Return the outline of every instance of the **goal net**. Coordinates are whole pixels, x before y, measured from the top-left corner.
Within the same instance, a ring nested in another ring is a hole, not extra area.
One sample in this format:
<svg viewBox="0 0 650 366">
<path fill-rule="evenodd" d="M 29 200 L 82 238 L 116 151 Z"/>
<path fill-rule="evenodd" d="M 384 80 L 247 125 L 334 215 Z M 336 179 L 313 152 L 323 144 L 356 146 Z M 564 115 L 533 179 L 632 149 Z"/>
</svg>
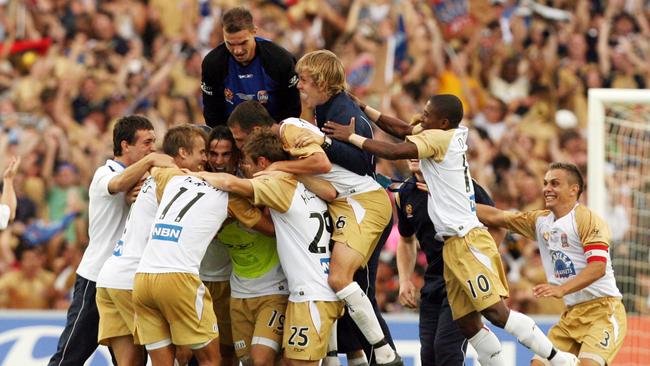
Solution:
<svg viewBox="0 0 650 366">
<path fill-rule="evenodd" d="M 628 315 L 628 330 L 624 344 L 615 361 L 614 366 L 648 365 L 650 361 L 650 90 L 598 89 L 589 89 L 588 166 L 587 194 L 589 206 L 608 222 L 612 233 L 612 240 L 610 252 L 618 286 L 623 295 L 623 299 Z"/>
</svg>

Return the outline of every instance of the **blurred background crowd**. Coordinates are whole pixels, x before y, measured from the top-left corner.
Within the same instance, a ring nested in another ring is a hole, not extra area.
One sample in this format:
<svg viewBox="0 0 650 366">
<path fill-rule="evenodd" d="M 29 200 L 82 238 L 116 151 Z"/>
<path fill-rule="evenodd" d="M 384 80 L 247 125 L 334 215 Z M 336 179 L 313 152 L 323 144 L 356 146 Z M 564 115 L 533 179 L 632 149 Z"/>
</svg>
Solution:
<svg viewBox="0 0 650 366">
<path fill-rule="evenodd" d="M 451 93 L 460 96 L 465 106 L 465 124 L 471 126 L 470 163 L 473 177 L 490 192 L 499 208 L 526 210 L 543 208 L 541 179 L 549 161 L 569 161 L 586 171 L 587 88 L 646 88 L 650 80 L 650 2 L 645 0 L 301 0 L 250 1 L 204 0 L 0 0 L 0 172 L 13 154 L 22 156 L 23 162 L 15 184 L 19 200 L 16 221 L 0 235 L 0 308 L 67 308 L 75 270 L 87 241 L 87 189 L 95 169 L 111 156 L 111 126 L 122 114 L 144 114 L 154 123 L 159 143 L 167 128 L 179 123 L 203 123 L 200 85 L 202 56 L 223 41 L 220 20 L 223 10 L 242 3 L 252 10 L 259 35 L 277 42 L 299 58 L 303 53 L 322 48 L 333 50 L 344 62 L 350 91 L 369 105 L 405 120 L 412 120 L 433 93 Z M 529 314 L 558 314 L 563 306 L 561 300 L 536 301 L 530 288 L 545 280 L 536 245 L 510 233 L 500 245 L 511 286 L 510 307 Z M 397 300 L 399 284 L 395 263 L 396 231 L 384 248 L 377 280 L 377 300 L 386 312 L 404 311 Z M 629 199 L 623 194 L 614 202 L 610 222 L 623 223 L 612 228 L 615 239 L 624 239 L 631 220 Z M 409 176 L 406 162 L 379 161 L 378 172 L 398 180 Z M 646 303 L 626 304 L 628 311 L 648 311 L 650 280 L 645 285 Z M 425 260 L 421 257 L 414 281 L 421 284 Z M 647 119 L 650 112 L 646 105 L 635 112 Z M 390 138 L 378 132 L 375 138 Z"/>
</svg>

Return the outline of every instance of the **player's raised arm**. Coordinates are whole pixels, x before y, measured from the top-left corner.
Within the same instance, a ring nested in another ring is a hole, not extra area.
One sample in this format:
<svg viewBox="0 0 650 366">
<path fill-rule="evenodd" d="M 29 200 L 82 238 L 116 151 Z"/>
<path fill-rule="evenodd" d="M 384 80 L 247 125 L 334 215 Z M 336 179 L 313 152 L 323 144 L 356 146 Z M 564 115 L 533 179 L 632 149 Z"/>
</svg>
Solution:
<svg viewBox="0 0 650 366">
<path fill-rule="evenodd" d="M 414 143 L 408 141 L 400 143 L 393 143 L 380 141 L 366 138 L 354 133 L 355 123 L 354 118 L 351 118 L 350 125 L 345 126 L 332 122 L 327 122 L 322 130 L 329 136 L 342 141 L 348 142 L 379 157 L 392 160 L 419 158 L 418 149 Z"/>
<path fill-rule="evenodd" d="M 325 180 L 316 177 L 311 175 L 300 175 L 295 177 L 302 183 L 303 183 L 308 190 L 314 193 L 320 198 L 327 202 L 332 202 L 336 199 L 338 194 L 336 190 L 332 184 Z"/>
<path fill-rule="evenodd" d="M 406 136 L 418 133 L 413 129 L 416 127 L 396 117 L 384 115 L 379 111 L 365 104 L 355 97 L 353 95 L 353 98 L 358 104 L 361 109 L 368 117 L 371 120 L 383 131 L 395 137 L 402 139 Z"/>
</svg>

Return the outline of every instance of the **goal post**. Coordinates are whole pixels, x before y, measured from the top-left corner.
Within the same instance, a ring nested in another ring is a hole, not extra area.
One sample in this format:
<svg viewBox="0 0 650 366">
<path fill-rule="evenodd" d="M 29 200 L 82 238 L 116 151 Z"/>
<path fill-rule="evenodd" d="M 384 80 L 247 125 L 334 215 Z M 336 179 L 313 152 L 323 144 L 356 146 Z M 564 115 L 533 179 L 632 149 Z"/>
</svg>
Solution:
<svg viewBox="0 0 650 366">
<path fill-rule="evenodd" d="M 614 366 L 648 365 L 650 357 L 650 284 L 650 90 L 630 89 L 588 89 L 588 128 L 587 197 L 589 207 L 607 222 L 612 233 L 610 250 L 616 279 L 628 314 L 628 330 L 623 347 L 614 362 Z"/>
</svg>

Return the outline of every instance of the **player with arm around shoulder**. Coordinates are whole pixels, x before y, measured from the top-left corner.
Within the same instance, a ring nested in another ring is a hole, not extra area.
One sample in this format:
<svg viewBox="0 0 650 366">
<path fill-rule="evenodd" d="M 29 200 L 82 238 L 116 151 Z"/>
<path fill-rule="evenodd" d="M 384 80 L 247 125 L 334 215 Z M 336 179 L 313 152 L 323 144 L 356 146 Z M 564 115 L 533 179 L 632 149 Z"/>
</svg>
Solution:
<svg viewBox="0 0 650 366">
<path fill-rule="evenodd" d="M 514 335 L 521 343 L 542 357 L 551 361 L 551 365 L 575 365 L 578 359 L 570 354 L 556 350 L 530 317 L 509 309 L 503 300 L 508 294 L 507 282 L 500 257 L 493 239 L 477 218 L 475 212 L 475 195 L 472 185 L 468 162 L 466 157 L 468 129 L 460 124 L 463 117 L 462 105 L 458 97 L 446 94 L 432 96 L 428 101 L 418 124 L 414 127 L 403 121 L 393 119 L 390 123 L 395 125 L 391 133 L 398 138 L 406 138 L 404 142 L 394 143 L 367 139 L 354 133 L 353 120 L 348 127 L 328 121 L 323 130 L 333 137 L 353 144 L 380 157 L 392 160 L 419 158 L 424 178 L 433 198 L 428 201 L 428 211 L 437 233 L 437 238 L 444 241 L 443 251 L 445 280 L 452 313 L 463 333 L 476 350 L 482 365 L 500 365 L 504 363 L 500 343 L 496 336 L 483 326 L 481 315 L 487 318 L 490 322 Z"/>
<path fill-rule="evenodd" d="M 584 188 L 583 176 L 575 165 L 567 163 L 552 163 L 545 175 L 543 193 L 547 209 L 528 212 L 508 212 L 478 204 L 477 211 L 479 219 L 487 225 L 506 228 L 538 242 L 541 257 L 548 283 L 535 286 L 533 290 L 535 297 L 550 297 L 562 298 L 567 306 L 558 323 L 550 329 L 548 337 L 561 350 L 573 353 L 579 357 L 582 366 L 611 365 L 623 342 L 627 328 L 626 313 L 616 284 L 609 254 L 610 231 L 606 223 L 578 200 Z M 535 357 L 531 364 L 536 366 L 544 365 L 545 361 Z"/>
<path fill-rule="evenodd" d="M 291 365 L 315 365 L 325 357 L 332 325 L 342 313 L 343 305 L 327 282 L 330 258 L 329 244 L 332 225 L 326 204 L 319 196 L 331 201 L 336 198 L 336 191 L 329 183 L 309 177 L 302 177 L 306 184 L 299 182 L 293 175 L 279 172 L 251 179 L 245 179 L 226 174 L 201 174 L 207 181 L 223 190 L 230 191 L 253 199 L 256 205 L 269 207 L 274 224 L 278 243 L 278 253 L 288 280 L 290 294 L 286 312 L 283 346 L 286 357 Z M 287 156 L 277 135 L 268 128 L 252 133 L 243 148 L 245 173 L 249 177 L 276 161 L 285 160 Z"/>
</svg>

